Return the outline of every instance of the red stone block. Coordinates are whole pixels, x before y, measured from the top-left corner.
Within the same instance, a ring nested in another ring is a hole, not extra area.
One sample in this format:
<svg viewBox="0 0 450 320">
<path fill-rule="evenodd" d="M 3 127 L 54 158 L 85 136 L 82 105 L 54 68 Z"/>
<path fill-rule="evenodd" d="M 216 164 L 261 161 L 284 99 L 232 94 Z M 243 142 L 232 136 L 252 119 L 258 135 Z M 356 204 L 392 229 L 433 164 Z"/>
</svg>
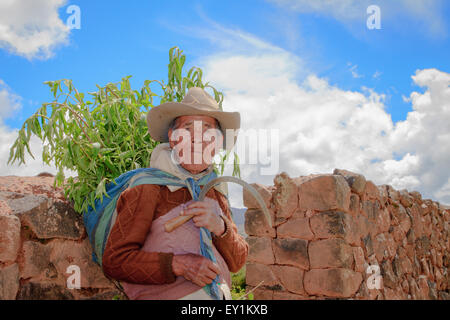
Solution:
<svg viewBox="0 0 450 320">
<path fill-rule="evenodd" d="M 310 218 L 310 223 L 312 231 L 317 239 L 321 239 L 334 238 L 338 237 L 340 238 L 344 238 L 346 234 L 346 224 L 345 222 L 346 218 L 346 214 L 342 212 L 331 211 L 327 212 L 322 212 L 315 215 Z"/>
<path fill-rule="evenodd" d="M 418 283 L 417 281 L 419 291 L 418 294 L 419 299 L 424 300 L 430 299 L 429 298 L 429 286 L 426 277 L 421 275 L 420 277 L 419 275 Z"/>
<path fill-rule="evenodd" d="M 421 258 L 420 260 L 421 268 L 421 273 L 426 276 L 429 277 L 430 277 L 430 271 L 427 260 L 425 258 Z"/>
<path fill-rule="evenodd" d="M 10 206 L 9 206 L 7 201 L 1 200 L 0 201 L 0 213 L 6 215 L 12 214 L 13 212 L 13 211 Z"/>
<path fill-rule="evenodd" d="M 361 241 L 361 230 L 358 217 L 354 217 L 346 214 L 345 224 L 346 226 L 346 230 L 344 239 L 345 239 L 347 243 L 351 244 L 353 246 L 361 246 L 362 242 Z"/>
<path fill-rule="evenodd" d="M 24 261 L 23 266 L 21 269 L 20 276 L 25 279 L 29 278 L 33 278 L 35 280 L 41 280 L 41 275 L 43 281 L 46 277 L 50 278 L 55 275 L 56 271 L 51 269 L 50 260 L 51 246 L 42 244 L 38 242 L 32 241 L 25 241 L 23 244 L 23 251 Z"/>
<path fill-rule="evenodd" d="M 435 268 L 435 276 L 436 288 L 439 290 L 443 290 L 445 287 L 445 279 L 442 273 L 439 268 Z"/>
<path fill-rule="evenodd" d="M 353 193 L 352 193 L 350 197 L 350 201 L 349 212 L 354 216 L 355 216 L 359 215 L 360 211 L 360 199 L 358 195 Z"/>
<path fill-rule="evenodd" d="M 20 230 L 21 224 L 19 219 L 17 216 L 8 214 L 0 214 L 0 262 L 12 262 L 16 260 L 17 256 L 20 246 Z"/>
<path fill-rule="evenodd" d="M 305 291 L 310 295 L 324 295 L 330 297 L 342 297 L 347 298 L 355 295 L 359 288 L 363 279 L 360 273 L 348 269 L 336 268 L 332 268 L 328 269 L 313 269 L 305 273 L 304 282 Z"/>
<path fill-rule="evenodd" d="M 249 236 L 246 240 L 249 245 L 249 251 L 247 260 L 250 262 L 253 262 L 265 264 L 274 264 L 274 256 L 272 248 L 272 239 L 265 237 L 257 237 Z"/>
<path fill-rule="evenodd" d="M 435 248 L 433 248 L 430 250 L 431 256 L 431 261 L 433 265 L 436 265 L 437 260 L 436 259 L 437 256 Z"/>
<path fill-rule="evenodd" d="M 387 187 L 388 189 L 388 193 L 390 198 L 394 201 L 399 201 L 400 197 L 400 193 L 391 186 L 389 185 Z"/>
<path fill-rule="evenodd" d="M 372 224 L 374 224 L 378 222 L 381 209 L 381 205 L 379 201 L 377 200 L 364 200 L 362 203 L 362 209 L 361 214 L 365 216 Z"/>
<path fill-rule="evenodd" d="M 256 287 L 257 286 L 261 286 L 262 288 L 266 287 L 281 286 L 278 280 L 275 276 L 270 266 L 258 263 L 246 263 L 246 284 Z"/>
<path fill-rule="evenodd" d="M 105 276 L 102 270 L 92 259 L 92 248 L 88 238 L 86 238 L 80 242 L 61 240 L 63 239 L 55 239 L 48 244 L 51 248 L 50 261 L 53 265 L 60 276 L 65 280 L 61 283 L 65 288 L 66 284 L 66 280 L 69 275 L 67 272 L 67 268 L 71 265 L 75 265 L 80 267 L 81 284 L 81 288 L 96 288 L 101 289 L 106 288 L 110 289 L 115 287 Z"/>
<path fill-rule="evenodd" d="M 389 258 L 391 259 L 395 257 L 397 250 L 398 245 L 397 244 L 394 239 L 392 234 L 388 233 L 386 233 L 386 241 L 388 257 Z"/>
<path fill-rule="evenodd" d="M 329 268 L 344 268 L 351 269 L 354 261 L 352 247 L 347 244 L 343 239 L 336 238 L 314 241 L 309 244 L 309 250 L 310 266 L 312 269 Z"/>
<path fill-rule="evenodd" d="M 8 266 L 0 269 L 0 300 L 15 300 L 19 287 L 19 268 L 17 263 Z"/>
<path fill-rule="evenodd" d="M 402 205 L 406 208 L 411 207 L 413 203 L 414 202 L 412 197 L 411 197 L 406 189 L 402 189 L 404 190 L 400 190 L 400 199 L 399 199 Z"/>
<path fill-rule="evenodd" d="M 300 269 L 296 267 L 286 266 L 273 265 L 271 267 L 275 275 L 279 280 L 284 289 L 290 292 L 297 294 L 306 295 L 303 284 L 304 270 Z"/>
<path fill-rule="evenodd" d="M 310 225 L 309 218 L 295 218 L 291 217 L 287 222 L 277 227 L 277 238 L 297 238 L 307 240 L 311 240 L 315 237 L 311 230 Z"/>
<path fill-rule="evenodd" d="M 265 216 L 262 211 L 254 209 L 248 209 L 245 213 L 245 221 L 244 225 L 246 234 L 252 236 L 266 237 L 270 237 L 274 238 L 276 235 L 275 228 L 269 226 L 268 222 Z"/>
<path fill-rule="evenodd" d="M 361 238 L 365 238 L 369 233 L 369 232 L 374 230 L 373 225 L 368 221 L 367 217 L 363 216 L 364 215 L 359 215 L 357 218 L 357 222 L 359 230 L 359 233 Z M 375 234 L 374 232 L 373 235 Z"/>
<path fill-rule="evenodd" d="M 290 178 L 287 173 L 283 172 L 275 176 L 274 183 L 276 188 L 273 194 L 273 202 L 275 206 L 276 214 L 275 220 L 275 224 L 281 223 L 289 219 L 299 206 L 299 191 L 298 186 L 295 180 Z"/>
<path fill-rule="evenodd" d="M 399 225 L 402 230 L 405 234 L 410 230 L 411 226 L 411 220 L 408 215 L 407 217 L 400 221 Z"/>
<path fill-rule="evenodd" d="M 391 263 L 389 260 L 385 260 L 380 264 L 380 268 L 381 274 L 383 278 L 383 285 L 385 288 L 388 287 L 392 289 L 394 289 L 398 287 L 399 283 L 398 284 L 398 279 L 394 273 Z"/>
<path fill-rule="evenodd" d="M 391 289 L 387 287 L 385 287 L 384 290 L 384 294 L 385 300 L 404 300 L 407 298 L 403 291 L 401 287 L 398 287 L 394 289 Z"/>
<path fill-rule="evenodd" d="M 413 271 L 413 267 L 409 257 L 406 257 L 400 261 L 402 262 L 400 263 L 403 271 L 407 274 L 412 274 L 414 270 Z"/>
<path fill-rule="evenodd" d="M 350 187 L 352 191 L 360 195 L 364 192 L 365 187 L 366 183 L 366 180 L 364 176 L 360 174 L 354 173 L 350 171 L 339 169 L 334 169 L 333 174 L 336 175 L 342 175 L 345 179 Z"/>
<path fill-rule="evenodd" d="M 406 237 L 406 233 L 404 232 L 400 226 L 394 226 L 393 229 L 392 234 L 395 241 L 401 243 L 404 238 Z"/>
<path fill-rule="evenodd" d="M 443 256 L 441 252 L 439 250 L 436 255 L 436 265 L 441 268 L 443 267 Z"/>
<path fill-rule="evenodd" d="M 409 281 L 409 283 L 410 293 L 413 300 L 418 300 L 422 297 L 420 297 L 419 288 L 414 278 L 410 278 Z"/>
<path fill-rule="evenodd" d="M 414 230 L 415 236 L 417 238 L 419 238 L 423 236 L 424 232 L 424 228 L 422 219 L 422 215 L 420 213 L 418 206 L 415 205 L 410 208 L 410 213 L 412 217 L 412 226 Z"/>
<path fill-rule="evenodd" d="M 381 203 L 384 205 L 382 206 L 387 205 L 389 196 L 388 191 L 388 185 L 379 185 L 381 186 L 377 186 L 381 199 Z"/>
<path fill-rule="evenodd" d="M 431 220 L 431 216 L 430 214 L 428 215 L 422 216 L 423 226 L 423 231 L 425 236 L 430 237 L 432 233 L 432 228 L 433 228 Z"/>
<path fill-rule="evenodd" d="M 366 268 L 366 263 L 363 249 L 360 247 L 352 247 L 354 260 L 355 262 L 355 271 L 360 272 L 365 272 Z"/>
<path fill-rule="evenodd" d="M 430 213 L 432 211 L 432 207 L 426 204 L 427 203 L 422 203 L 420 206 L 420 211 L 421 215 L 425 215 Z"/>
<path fill-rule="evenodd" d="M 407 294 L 409 293 L 409 285 L 407 280 L 405 279 L 403 280 L 401 285 L 404 293 Z"/>
<path fill-rule="evenodd" d="M 254 187 L 264 201 L 265 204 L 267 208 L 270 208 L 272 196 L 272 193 L 275 188 L 272 186 L 267 186 L 257 183 L 252 183 L 254 184 L 249 184 L 253 187 Z M 258 203 L 255 199 L 253 195 L 245 188 L 243 188 L 243 205 L 249 209 L 261 209 Z"/>
<path fill-rule="evenodd" d="M 300 294 L 295 294 L 285 291 L 274 291 L 273 298 L 273 300 L 308 300 L 312 299 L 307 296 L 299 295 Z"/>
<path fill-rule="evenodd" d="M 381 202 L 381 196 L 380 192 L 378 188 L 373 182 L 369 180 L 366 183 L 363 195 L 363 199 L 366 200 L 376 200 L 380 202 Z"/>
<path fill-rule="evenodd" d="M 378 219 L 377 224 L 378 228 L 377 229 L 377 233 L 383 233 L 388 231 L 391 225 L 390 213 L 389 212 L 387 208 L 384 208 L 379 211 Z"/>
<path fill-rule="evenodd" d="M 422 203 L 422 198 L 421 194 L 417 191 L 411 191 L 413 192 L 409 192 L 409 194 L 414 200 L 415 201 L 419 203 L 419 204 Z"/>
<path fill-rule="evenodd" d="M 273 239 L 273 247 L 275 256 L 275 260 L 277 264 L 297 266 L 305 270 L 309 269 L 309 263 L 307 245 L 308 241 L 301 239 Z"/>
<path fill-rule="evenodd" d="M 377 235 L 373 240 L 373 246 L 377 261 L 380 262 L 385 258 L 389 256 L 387 249 L 387 240 L 386 235 L 382 233 L 382 234 Z"/>
<path fill-rule="evenodd" d="M 400 224 L 400 222 L 408 218 L 410 218 L 409 217 L 405 208 L 400 203 L 396 202 L 394 202 L 394 203 L 388 206 L 388 208 L 391 214 L 391 223 L 392 225 L 396 225 Z"/>
<path fill-rule="evenodd" d="M 300 200 L 300 209 L 305 210 L 311 209 L 320 211 L 335 210 L 349 211 L 351 190 L 346 181 L 341 175 L 318 175 L 299 184 Z"/>
</svg>

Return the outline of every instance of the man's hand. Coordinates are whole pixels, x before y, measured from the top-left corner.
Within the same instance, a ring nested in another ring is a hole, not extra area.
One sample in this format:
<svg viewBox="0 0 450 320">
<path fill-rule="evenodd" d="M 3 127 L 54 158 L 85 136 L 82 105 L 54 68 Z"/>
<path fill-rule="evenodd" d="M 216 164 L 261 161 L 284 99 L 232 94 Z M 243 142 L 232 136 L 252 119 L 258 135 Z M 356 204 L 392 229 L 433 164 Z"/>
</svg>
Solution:
<svg viewBox="0 0 450 320">
<path fill-rule="evenodd" d="M 176 276 L 182 276 L 186 279 L 202 287 L 212 282 L 220 271 L 219 267 L 209 259 L 203 256 L 194 254 L 185 254 L 181 255 L 174 255 L 172 261 L 172 270 Z"/>
<path fill-rule="evenodd" d="M 181 213 L 181 215 L 194 215 L 193 220 L 194 224 L 198 227 L 204 227 L 217 236 L 222 235 L 225 231 L 225 224 L 222 218 L 220 218 L 219 214 L 215 212 L 215 208 L 213 204 L 209 202 L 205 201 L 194 201 L 186 206 L 186 207 Z"/>
</svg>

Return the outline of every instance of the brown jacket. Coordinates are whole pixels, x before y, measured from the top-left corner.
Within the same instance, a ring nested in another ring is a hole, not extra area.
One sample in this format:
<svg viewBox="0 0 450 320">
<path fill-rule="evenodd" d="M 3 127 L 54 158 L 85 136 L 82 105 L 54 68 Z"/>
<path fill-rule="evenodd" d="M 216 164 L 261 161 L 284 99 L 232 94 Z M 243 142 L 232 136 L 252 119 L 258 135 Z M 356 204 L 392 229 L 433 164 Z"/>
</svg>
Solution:
<svg viewBox="0 0 450 320">
<path fill-rule="evenodd" d="M 117 218 L 108 239 L 103 256 L 102 264 L 104 273 L 111 278 L 131 283 L 148 284 L 162 284 L 175 282 L 176 278 L 172 270 L 172 263 L 173 253 L 151 252 L 145 252 L 140 250 L 144 243 L 151 226 L 153 220 L 165 214 L 175 207 L 192 199 L 187 188 L 181 188 L 172 192 L 165 186 L 146 184 L 134 187 L 123 192 L 117 201 Z M 213 243 L 226 262 L 230 271 L 235 272 L 239 271 L 244 264 L 248 253 L 248 245 L 243 237 L 238 234 L 236 226 L 231 218 L 231 212 L 225 197 L 218 190 L 212 189 L 207 192 L 207 197 L 216 199 L 225 215 L 224 219 L 226 228 L 224 234 L 220 237 L 213 236 Z"/>
</svg>

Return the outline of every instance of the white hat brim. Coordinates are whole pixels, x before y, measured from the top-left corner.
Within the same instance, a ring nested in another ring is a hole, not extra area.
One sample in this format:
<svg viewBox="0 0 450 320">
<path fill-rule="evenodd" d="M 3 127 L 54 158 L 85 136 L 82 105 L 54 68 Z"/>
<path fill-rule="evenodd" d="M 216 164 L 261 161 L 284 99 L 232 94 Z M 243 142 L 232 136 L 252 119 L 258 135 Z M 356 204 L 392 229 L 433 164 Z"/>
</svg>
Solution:
<svg viewBox="0 0 450 320">
<path fill-rule="evenodd" d="M 210 116 L 218 120 L 224 135 L 224 146 L 229 150 L 236 144 L 238 129 L 240 129 L 240 112 L 226 112 L 218 110 L 217 111 L 200 109 L 180 102 L 167 102 L 151 109 L 147 114 L 147 122 L 149 134 L 155 141 L 164 142 L 168 142 L 168 128 L 173 119 L 180 116 L 189 115 L 201 115 Z M 234 138 L 230 146 L 227 145 L 226 136 L 227 129 L 233 129 L 235 133 Z"/>
</svg>

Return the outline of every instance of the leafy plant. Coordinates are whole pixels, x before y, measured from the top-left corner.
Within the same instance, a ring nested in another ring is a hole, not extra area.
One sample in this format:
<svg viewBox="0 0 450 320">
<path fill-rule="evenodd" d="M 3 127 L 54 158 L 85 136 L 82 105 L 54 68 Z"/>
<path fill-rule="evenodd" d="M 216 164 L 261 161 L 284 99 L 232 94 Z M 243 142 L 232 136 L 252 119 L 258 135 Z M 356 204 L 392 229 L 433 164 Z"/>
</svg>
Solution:
<svg viewBox="0 0 450 320">
<path fill-rule="evenodd" d="M 231 293 L 233 301 L 234 300 L 245 300 L 243 299 L 253 300 L 253 294 L 254 293 L 250 292 L 246 295 L 246 270 L 245 266 L 242 268 L 236 273 L 231 273 L 232 283 Z"/>
<path fill-rule="evenodd" d="M 193 67 L 188 71 L 187 76 L 183 76 L 183 68 L 186 57 L 178 47 L 172 47 L 169 51 L 168 82 L 147 79 L 140 90 L 132 89 L 129 80 L 131 76 L 127 76 L 118 83 L 109 83 L 102 87 L 97 85 L 97 91 L 88 93 L 89 97 L 76 89 L 71 80 L 67 79 L 46 82 L 53 96 L 53 101 L 44 104 L 30 117 L 25 122 L 19 132 L 18 137 L 11 148 L 8 164 L 20 160 L 19 164 L 24 163 L 25 148 L 34 159 L 29 146 L 29 142 L 32 134 L 40 138 L 44 144 L 42 156 L 43 162 L 50 166 L 53 160 L 57 170 L 54 186 L 63 186 L 66 199 L 73 201 L 74 208 L 78 213 L 86 212 L 89 205 L 93 206 L 96 199 L 103 201 L 103 195 L 108 197 L 105 186 L 119 176 L 128 171 L 148 166 L 152 150 L 158 143 L 149 136 L 146 120 L 146 113 L 153 107 L 154 97 L 160 97 L 160 103 L 171 101 L 181 102 L 188 89 L 194 86 L 213 89 L 215 99 L 222 109 L 223 94 L 210 85 L 209 82 L 203 83 L 201 68 Z M 218 164 L 214 165 L 214 170 L 221 175 L 229 153 L 225 153 Z M 65 179 L 64 168 L 78 172 L 78 177 Z M 158 96 L 149 85 L 160 84 L 163 94 Z M 238 159 L 236 154 L 234 165 L 233 175 L 240 175 Z M 51 107 L 51 115 L 47 114 Z"/>
</svg>

